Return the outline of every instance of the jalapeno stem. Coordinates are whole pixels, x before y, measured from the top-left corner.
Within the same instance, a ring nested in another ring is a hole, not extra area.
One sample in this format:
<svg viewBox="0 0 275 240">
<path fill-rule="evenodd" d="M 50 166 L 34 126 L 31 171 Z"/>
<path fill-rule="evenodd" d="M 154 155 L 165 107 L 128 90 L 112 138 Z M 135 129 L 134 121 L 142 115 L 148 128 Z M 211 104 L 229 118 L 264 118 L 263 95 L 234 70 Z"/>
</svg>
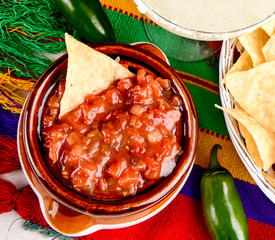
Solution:
<svg viewBox="0 0 275 240">
<path fill-rule="evenodd" d="M 210 158 L 209 169 L 211 170 L 215 170 L 221 168 L 221 167 L 218 162 L 217 157 L 217 151 L 222 148 L 221 147 L 219 144 L 215 144 L 217 145 L 214 145 L 211 151 Z"/>
</svg>

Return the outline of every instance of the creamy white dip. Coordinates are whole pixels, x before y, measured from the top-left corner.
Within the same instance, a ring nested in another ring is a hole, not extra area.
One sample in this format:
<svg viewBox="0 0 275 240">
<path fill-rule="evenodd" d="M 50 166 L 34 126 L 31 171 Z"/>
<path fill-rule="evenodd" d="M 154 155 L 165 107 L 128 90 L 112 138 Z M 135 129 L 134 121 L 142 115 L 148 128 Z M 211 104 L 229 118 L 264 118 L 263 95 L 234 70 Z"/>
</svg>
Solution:
<svg viewBox="0 0 275 240">
<path fill-rule="evenodd" d="M 168 20 L 188 29 L 200 31 L 220 33 L 223 32 L 228 32 L 242 29 L 257 23 L 264 19 L 268 16 L 275 12 L 275 0 L 144 0 L 145 3 L 157 13 Z"/>
</svg>

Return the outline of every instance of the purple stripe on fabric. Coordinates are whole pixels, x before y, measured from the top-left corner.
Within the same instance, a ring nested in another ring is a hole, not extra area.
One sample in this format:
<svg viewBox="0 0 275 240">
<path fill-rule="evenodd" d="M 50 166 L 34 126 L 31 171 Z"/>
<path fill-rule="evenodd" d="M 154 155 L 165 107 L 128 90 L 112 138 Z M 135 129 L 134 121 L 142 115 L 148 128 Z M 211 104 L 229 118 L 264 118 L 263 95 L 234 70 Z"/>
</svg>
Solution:
<svg viewBox="0 0 275 240">
<path fill-rule="evenodd" d="M 236 179 L 235 180 L 235 185 L 237 189 L 243 204 L 245 212 L 247 217 L 263 223 L 275 226 L 275 206 L 263 193 L 258 186 Z M 194 166 L 191 173 L 186 183 L 182 189 L 181 189 L 180 193 L 184 195 L 195 199 L 200 201 L 200 180 L 205 170 L 199 166 L 195 165 Z"/>
<path fill-rule="evenodd" d="M 19 117 L 19 115 L 18 114 L 14 114 L 8 110 L 4 110 L 1 106 L 0 108 L 0 133 L 1 135 L 9 137 L 16 140 L 17 132 L 17 128 Z"/>
</svg>

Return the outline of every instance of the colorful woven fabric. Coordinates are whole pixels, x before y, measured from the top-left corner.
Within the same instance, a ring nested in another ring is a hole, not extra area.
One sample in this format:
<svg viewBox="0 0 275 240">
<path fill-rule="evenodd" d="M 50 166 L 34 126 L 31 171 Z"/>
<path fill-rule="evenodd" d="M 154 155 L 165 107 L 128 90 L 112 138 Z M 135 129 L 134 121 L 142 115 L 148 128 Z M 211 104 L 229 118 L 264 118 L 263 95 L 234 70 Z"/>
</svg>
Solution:
<svg viewBox="0 0 275 240">
<path fill-rule="evenodd" d="M 222 149 L 219 154 L 219 159 L 222 166 L 229 170 L 235 179 L 235 183 L 241 198 L 248 221 L 249 229 L 250 239 L 275 239 L 275 208 L 273 204 L 261 191 L 250 176 L 237 154 L 230 140 L 225 124 L 222 112 L 214 108 L 215 103 L 220 104 L 218 85 L 218 57 L 215 56 L 210 59 L 196 62 L 181 62 L 174 59 L 169 59 L 171 65 L 180 75 L 187 86 L 193 98 L 197 111 L 200 130 L 197 157 L 194 167 L 187 182 L 173 202 L 166 208 L 154 217 L 144 222 L 134 226 L 122 229 L 112 230 L 101 230 L 82 239 L 210 239 L 210 238 L 203 221 L 200 204 L 200 192 L 199 185 L 202 174 L 204 170 L 208 165 L 209 154 L 212 146 L 217 143 L 221 145 Z M 107 14 L 110 19 L 115 31 L 117 41 L 123 43 L 129 43 L 141 41 L 149 42 L 149 39 L 144 28 L 144 24 L 150 24 L 158 31 L 159 27 L 155 25 L 147 18 L 141 15 L 132 0 L 101 0 Z M 15 139 L 18 116 L 13 114 L 8 110 L 0 109 L 0 134 L 10 137 Z M 0 75 L 0 90 L 1 84 L 5 84 L 5 79 L 9 76 L 15 77 L 22 76 L 24 80 L 29 79 L 28 84 L 32 84 L 38 76 L 31 76 L 27 74 L 25 70 L 32 72 L 32 66 L 27 66 L 28 69 L 18 69 L 25 74 L 7 75 L 7 71 L 2 71 L 5 76 Z M 60 32 L 65 29 L 54 29 L 57 33 L 51 37 L 60 38 Z M 6 138 L 5 142 L 11 141 L 13 145 L 15 140 L 10 140 Z M 4 66 L 0 66 L 0 69 L 8 70 Z M 2 104 L 3 108 L 13 110 Z M 36 224 L 35 218 L 29 220 Z M 22 103 L 22 98 L 16 104 Z M 8 81 L 13 81 L 10 77 Z M 17 110 L 12 112 L 18 112 L 18 107 Z"/>
</svg>

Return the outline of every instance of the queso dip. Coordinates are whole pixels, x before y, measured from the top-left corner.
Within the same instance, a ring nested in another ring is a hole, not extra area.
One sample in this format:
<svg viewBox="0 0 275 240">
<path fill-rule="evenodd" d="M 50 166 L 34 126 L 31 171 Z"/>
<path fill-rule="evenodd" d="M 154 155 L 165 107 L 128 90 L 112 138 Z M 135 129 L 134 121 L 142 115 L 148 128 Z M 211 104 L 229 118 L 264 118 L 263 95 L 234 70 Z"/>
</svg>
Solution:
<svg viewBox="0 0 275 240">
<path fill-rule="evenodd" d="M 195 0 L 175 0 L 171 1 L 165 0 L 144 0 L 145 3 L 155 12 L 166 19 L 178 25 L 191 30 L 220 33 L 234 31 L 248 27 L 261 21 L 270 15 L 275 12 L 275 0 Z"/>
</svg>

